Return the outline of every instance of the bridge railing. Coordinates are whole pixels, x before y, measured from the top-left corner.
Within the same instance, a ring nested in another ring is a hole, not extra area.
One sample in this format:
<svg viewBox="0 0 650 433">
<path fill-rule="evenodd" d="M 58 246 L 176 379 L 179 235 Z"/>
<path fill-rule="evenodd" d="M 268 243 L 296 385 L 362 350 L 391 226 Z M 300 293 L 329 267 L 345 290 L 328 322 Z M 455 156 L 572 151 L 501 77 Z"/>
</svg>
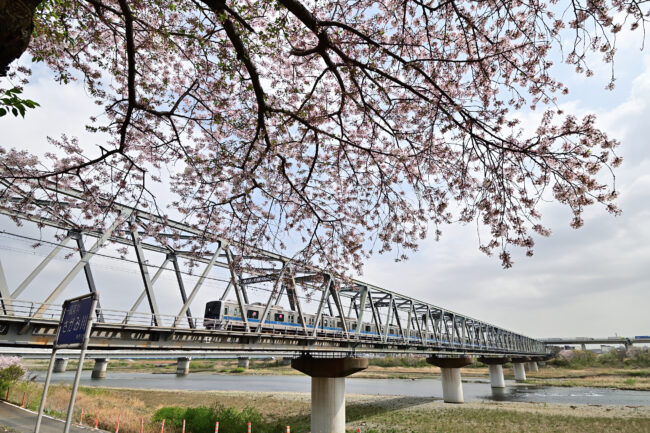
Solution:
<svg viewBox="0 0 650 433">
<path fill-rule="evenodd" d="M 59 320 L 62 312 L 62 304 L 49 304 L 20 300 L 4 300 L 0 299 L 0 316 L 18 317 L 25 318 L 34 318 L 38 310 L 43 306 L 43 311 L 39 314 L 39 318 L 48 319 Z"/>
</svg>

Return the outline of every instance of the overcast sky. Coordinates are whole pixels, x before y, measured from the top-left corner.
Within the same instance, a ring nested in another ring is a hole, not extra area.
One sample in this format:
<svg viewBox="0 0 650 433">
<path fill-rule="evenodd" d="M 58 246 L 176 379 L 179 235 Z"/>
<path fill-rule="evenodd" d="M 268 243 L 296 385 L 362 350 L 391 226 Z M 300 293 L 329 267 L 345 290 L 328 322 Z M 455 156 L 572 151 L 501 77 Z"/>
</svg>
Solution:
<svg viewBox="0 0 650 433">
<path fill-rule="evenodd" d="M 650 335 L 650 145 L 650 50 L 640 51 L 640 38 L 624 36 L 620 41 L 616 66 L 617 86 L 613 92 L 604 90 L 608 77 L 608 66 L 595 67 L 595 77 L 587 79 L 564 67 L 558 68 L 559 78 L 570 86 L 571 93 L 560 102 L 566 111 L 579 115 L 595 112 L 600 126 L 623 143 L 618 151 L 624 158 L 624 163 L 616 172 L 622 215 L 615 218 L 596 206 L 586 212 L 584 227 L 578 230 L 569 228 L 570 216 L 569 211 L 554 203 L 544 205 L 545 223 L 554 232 L 550 238 L 538 238 L 534 256 L 530 259 L 516 253 L 513 269 L 503 270 L 498 259 L 479 253 L 475 226 L 447 226 L 439 242 L 425 240 L 418 251 L 407 262 L 395 263 L 390 253 L 370 260 L 361 279 L 534 337 Z M 84 129 L 88 115 L 99 112 L 79 85 L 59 86 L 47 71 L 37 66 L 32 81 L 25 89 L 25 95 L 41 104 L 40 108 L 28 114 L 26 119 L 0 118 L 0 141 L 3 146 L 30 149 L 45 149 L 47 136 L 59 136 L 62 132 L 97 142 L 97 137 L 90 138 Z M 0 237 L 0 259 L 5 269 L 10 288 L 14 289 L 48 250 L 33 253 L 28 243 L 6 236 Z M 126 308 L 136 298 L 137 274 L 116 263 L 103 263 L 103 284 L 110 284 L 112 296 L 119 300 L 110 305 L 115 308 Z M 25 293 L 22 298 L 42 300 L 42 294 L 55 278 L 62 279 L 71 262 L 58 259 Z M 34 228 L 17 229 L 7 218 L 0 217 L 0 230 L 38 235 Z M 161 306 L 172 308 L 177 302 L 175 291 L 168 287 L 161 291 Z M 83 289 L 81 275 L 64 297 Z M 202 314 L 201 303 L 211 297 L 207 294 L 196 301 L 197 316 Z M 160 281 L 163 287 L 172 283 L 171 273 Z M 522 113 L 522 118 L 531 120 L 536 114 Z"/>
</svg>

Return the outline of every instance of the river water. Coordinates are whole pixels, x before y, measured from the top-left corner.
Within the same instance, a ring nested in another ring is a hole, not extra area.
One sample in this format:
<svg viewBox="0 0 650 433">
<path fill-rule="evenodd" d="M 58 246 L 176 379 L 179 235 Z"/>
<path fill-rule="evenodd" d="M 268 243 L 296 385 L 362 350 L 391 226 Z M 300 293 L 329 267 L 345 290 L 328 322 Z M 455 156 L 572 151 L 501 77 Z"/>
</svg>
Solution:
<svg viewBox="0 0 650 433">
<path fill-rule="evenodd" d="M 106 379 L 94 380 L 90 378 L 91 371 L 83 371 L 80 384 L 84 386 L 172 390 L 215 391 L 306 392 L 310 392 L 310 378 L 306 376 L 260 376 L 195 373 L 180 377 L 173 374 L 116 372 L 109 371 Z M 506 389 L 496 394 L 492 392 L 488 380 L 471 380 L 463 383 L 463 390 L 466 401 L 496 400 L 502 401 L 605 405 L 643 405 L 650 406 L 650 391 L 631 391 L 602 388 L 570 387 L 549 387 L 520 385 L 506 380 Z M 442 385 L 439 378 L 427 379 L 380 379 L 346 378 L 346 392 L 355 394 L 390 395 L 416 397 L 442 397 Z M 67 372 L 53 374 L 52 383 L 73 383 L 74 371 Z M 36 381 L 44 381 L 45 373 L 39 372 Z"/>
</svg>

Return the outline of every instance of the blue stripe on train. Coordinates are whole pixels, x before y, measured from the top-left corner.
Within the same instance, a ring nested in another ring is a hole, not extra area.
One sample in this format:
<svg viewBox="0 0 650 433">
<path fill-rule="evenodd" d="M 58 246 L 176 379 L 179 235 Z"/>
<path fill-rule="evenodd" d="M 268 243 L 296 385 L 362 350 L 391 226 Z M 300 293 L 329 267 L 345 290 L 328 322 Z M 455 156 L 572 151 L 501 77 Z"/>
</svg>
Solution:
<svg viewBox="0 0 650 433">
<path fill-rule="evenodd" d="M 283 322 L 267 320 L 266 319 L 265 324 L 271 324 L 288 326 L 301 327 L 302 325 L 296 323 L 290 322 Z M 434 343 L 439 342 L 445 344 L 450 344 L 463 345 L 460 343 L 454 342 L 450 342 L 446 340 L 427 339 L 427 341 L 434 342 Z M 322 325 L 319 329 L 338 331 L 343 332 L 343 328 L 322 327 Z M 242 321 L 241 317 L 233 316 L 225 316 L 224 319 L 227 320 L 231 320 Z M 376 332 L 360 331 L 360 333 L 370 335 L 380 335 Z M 247 320 L 254 323 L 258 323 L 261 321 L 258 319 L 253 319 L 251 318 Z M 388 337 L 398 338 L 402 338 L 401 336 L 393 334 L 389 334 Z M 409 337 L 409 339 L 414 340 L 419 340 L 419 337 Z M 480 347 L 482 345 L 475 345 L 467 344 L 466 346 Z M 307 325 L 307 328 L 314 328 L 314 325 Z"/>
</svg>

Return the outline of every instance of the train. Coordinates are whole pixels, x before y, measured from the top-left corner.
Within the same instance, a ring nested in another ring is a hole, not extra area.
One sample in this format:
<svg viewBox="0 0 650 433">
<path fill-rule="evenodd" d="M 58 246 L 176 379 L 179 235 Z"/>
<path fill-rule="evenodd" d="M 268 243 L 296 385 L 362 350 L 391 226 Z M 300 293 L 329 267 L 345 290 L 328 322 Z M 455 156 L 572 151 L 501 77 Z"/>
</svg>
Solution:
<svg viewBox="0 0 650 433">
<path fill-rule="evenodd" d="M 244 330 L 244 326 L 239 305 L 236 301 L 217 301 L 206 302 L 204 317 L 204 325 L 206 329 L 222 329 L 226 327 L 233 330 Z M 275 305 L 270 307 L 263 325 L 262 332 L 281 332 L 287 334 L 293 334 L 302 333 L 302 326 L 298 312 L 285 309 L 281 306 Z M 315 314 L 303 314 L 307 329 L 313 329 L 317 327 L 320 335 L 342 336 L 345 331 L 340 318 L 322 314 L 319 323 L 315 323 L 317 318 Z M 257 330 L 266 305 L 262 303 L 254 303 L 245 305 L 247 321 L 251 330 Z M 374 323 L 362 322 L 358 334 L 360 338 L 375 340 L 381 338 L 381 334 Z M 460 342 L 436 339 L 432 332 L 426 331 L 423 336 L 428 342 L 452 346 L 461 346 Z M 398 326 L 392 325 L 388 329 L 387 339 L 396 340 L 403 340 Z M 350 333 L 356 333 L 358 320 L 350 318 L 345 319 L 347 328 Z M 420 341 L 419 333 L 412 328 L 408 340 Z M 488 348 L 489 346 L 465 343 L 465 346 Z"/>
</svg>

